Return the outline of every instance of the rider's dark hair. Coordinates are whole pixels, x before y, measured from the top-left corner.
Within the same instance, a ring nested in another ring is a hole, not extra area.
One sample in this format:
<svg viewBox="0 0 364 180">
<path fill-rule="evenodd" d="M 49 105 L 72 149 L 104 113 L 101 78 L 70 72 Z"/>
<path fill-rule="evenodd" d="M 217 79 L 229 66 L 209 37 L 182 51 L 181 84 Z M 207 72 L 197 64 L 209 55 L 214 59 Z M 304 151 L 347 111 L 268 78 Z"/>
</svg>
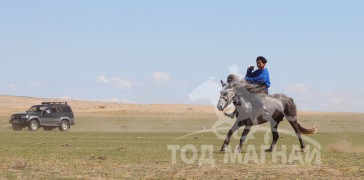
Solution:
<svg viewBox="0 0 364 180">
<path fill-rule="evenodd" d="M 268 63 L 267 62 L 266 58 L 262 56 L 258 56 L 256 60 L 257 61 L 259 60 L 264 64 Z"/>
</svg>

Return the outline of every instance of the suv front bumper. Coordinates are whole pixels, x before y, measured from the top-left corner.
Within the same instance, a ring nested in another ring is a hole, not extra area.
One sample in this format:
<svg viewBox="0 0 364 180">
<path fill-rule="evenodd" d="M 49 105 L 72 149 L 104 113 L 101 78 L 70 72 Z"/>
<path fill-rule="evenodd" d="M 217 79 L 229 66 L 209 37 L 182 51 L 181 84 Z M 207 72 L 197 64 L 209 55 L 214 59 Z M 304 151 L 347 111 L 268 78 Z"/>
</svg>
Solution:
<svg viewBox="0 0 364 180">
<path fill-rule="evenodd" d="M 23 124 L 23 125 L 28 123 L 28 119 L 10 119 L 9 122 L 11 124 Z"/>
</svg>

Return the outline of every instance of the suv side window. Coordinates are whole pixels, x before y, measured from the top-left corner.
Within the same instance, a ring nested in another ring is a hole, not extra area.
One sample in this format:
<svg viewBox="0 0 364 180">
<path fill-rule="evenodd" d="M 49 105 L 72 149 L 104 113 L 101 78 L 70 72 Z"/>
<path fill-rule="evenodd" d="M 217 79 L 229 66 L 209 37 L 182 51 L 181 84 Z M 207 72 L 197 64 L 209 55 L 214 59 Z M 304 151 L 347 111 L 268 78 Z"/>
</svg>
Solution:
<svg viewBox="0 0 364 180">
<path fill-rule="evenodd" d="M 71 113 L 72 112 L 70 107 L 68 106 L 66 106 L 66 109 L 67 113 Z"/>
<path fill-rule="evenodd" d="M 71 111 L 70 107 L 68 106 L 62 106 L 61 108 L 61 112 L 66 113 L 70 113 Z"/>
<path fill-rule="evenodd" d="M 53 108 L 49 106 L 45 106 L 44 111 L 44 113 L 48 113 L 47 114 L 55 112 L 54 111 L 54 109 Z"/>
<path fill-rule="evenodd" d="M 55 109 L 55 113 L 59 113 L 61 110 L 59 106 L 55 106 L 54 109 Z"/>
</svg>

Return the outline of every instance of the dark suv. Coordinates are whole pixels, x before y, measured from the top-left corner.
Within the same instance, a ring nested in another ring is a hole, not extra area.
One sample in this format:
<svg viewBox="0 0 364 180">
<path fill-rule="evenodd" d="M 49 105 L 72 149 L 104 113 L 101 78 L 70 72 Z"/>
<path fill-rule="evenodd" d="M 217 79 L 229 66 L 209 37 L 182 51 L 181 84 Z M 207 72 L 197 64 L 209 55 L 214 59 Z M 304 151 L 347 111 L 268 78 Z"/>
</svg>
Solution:
<svg viewBox="0 0 364 180">
<path fill-rule="evenodd" d="M 11 119 L 9 121 L 10 124 L 12 124 L 12 129 L 15 131 L 19 131 L 26 127 L 31 131 L 36 131 L 39 127 L 43 127 L 44 131 L 49 131 L 53 129 L 58 127 L 62 131 L 66 131 L 70 129 L 70 125 L 74 125 L 75 124 L 73 111 L 69 105 L 65 102 L 42 102 L 42 104 L 33 106 L 24 113 L 18 113 L 11 115 Z"/>
</svg>

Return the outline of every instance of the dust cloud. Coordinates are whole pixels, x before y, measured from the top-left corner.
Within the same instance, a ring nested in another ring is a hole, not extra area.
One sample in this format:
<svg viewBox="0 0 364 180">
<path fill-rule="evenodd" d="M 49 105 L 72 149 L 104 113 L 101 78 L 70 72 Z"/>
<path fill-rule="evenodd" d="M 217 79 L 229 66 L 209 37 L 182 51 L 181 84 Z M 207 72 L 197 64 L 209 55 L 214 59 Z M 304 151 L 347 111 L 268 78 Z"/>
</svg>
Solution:
<svg viewBox="0 0 364 180">
<path fill-rule="evenodd" d="M 335 143 L 330 145 L 330 151 L 334 152 L 349 153 L 363 153 L 364 151 L 364 147 L 358 146 L 353 145 L 352 141 L 350 139 L 344 138 Z"/>
</svg>

